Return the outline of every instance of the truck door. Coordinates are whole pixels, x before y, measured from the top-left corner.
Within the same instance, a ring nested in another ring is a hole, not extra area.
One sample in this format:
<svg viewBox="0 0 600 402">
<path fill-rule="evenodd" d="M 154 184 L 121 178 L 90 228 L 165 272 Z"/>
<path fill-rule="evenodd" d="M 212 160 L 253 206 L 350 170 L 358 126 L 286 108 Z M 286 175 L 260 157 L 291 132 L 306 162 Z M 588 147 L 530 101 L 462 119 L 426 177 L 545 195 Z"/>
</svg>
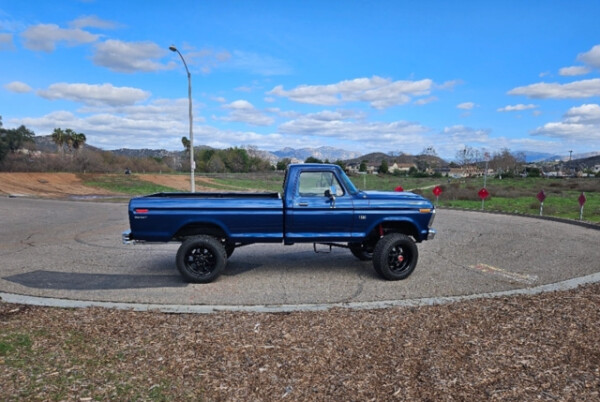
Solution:
<svg viewBox="0 0 600 402">
<path fill-rule="evenodd" d="M 290 240 L 299 242 L 328 241 L 348 241 L 352 238 L 353 208 L 352 196 L 346 192 L 334 173 L 330 171 L 311 171 L 300 172 L 293 200 L 287 202 L 285 236 Z"/>
</svg>

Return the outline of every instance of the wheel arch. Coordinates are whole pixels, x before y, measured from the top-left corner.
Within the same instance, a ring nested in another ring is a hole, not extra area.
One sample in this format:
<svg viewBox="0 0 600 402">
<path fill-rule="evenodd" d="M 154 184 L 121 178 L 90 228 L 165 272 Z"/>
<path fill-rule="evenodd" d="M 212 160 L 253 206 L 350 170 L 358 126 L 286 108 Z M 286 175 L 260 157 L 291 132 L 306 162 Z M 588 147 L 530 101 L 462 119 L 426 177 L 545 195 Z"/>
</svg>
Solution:
<svg viewBox="0 0 600 402">
<path fill-rule="evenodd" d="M 211 236 L 216 238 L 225 239 L 229 238 L 229 235 L 225 229 L 219 225 L 211 222 L 190 222 L 181 227 L 173 236 L 173 240 L 183 240 L 189 237 L 201 235 L 206 235 Z"/>
<path fill-rule="evenodd" d="M 387 234 L 392 233 L 401 233 L 411 237 L 417 241 L 418 241 L 419 237 L 419 231 L 416 224 L 410 220 L 404 219 L 399 219 L 395 220 L 383 220 L 374 225 L 366 237 L 369 238 L 373 236 L 381 237 Z"/>
</svg>

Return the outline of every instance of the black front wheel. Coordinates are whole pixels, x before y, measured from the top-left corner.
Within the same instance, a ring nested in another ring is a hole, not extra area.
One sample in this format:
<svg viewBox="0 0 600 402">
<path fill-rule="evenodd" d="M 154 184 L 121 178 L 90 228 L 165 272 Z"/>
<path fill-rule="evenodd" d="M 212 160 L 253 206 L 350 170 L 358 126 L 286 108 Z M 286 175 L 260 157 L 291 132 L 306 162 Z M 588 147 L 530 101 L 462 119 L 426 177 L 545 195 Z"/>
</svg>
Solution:
<svg viewBox="0 0 600 402">
<path fill-rule="evenodd" d="M 385 279 L 392 280 L 401 280 L 407 278 L 414 270 L 417 264 L 418 256 L 418 249 L 414 241 L 409 237 L 403 234 L 397 233 L 391 233 L 379 240 L 374 250 L 373 259 L 373 265 L 376 272 Z"/>
<path fill-rule="evenodd" d="M 227 262 L 227 254 L 225 248 L 219 240 L 210 236 L 195 236 L 184 241 L 178 250 L 176 257 L 176 264 L 177 268 L 186 281 L 194 283 L 207 283 L 212 281 L 218 277 L 224 269 Z"/>
</svg>

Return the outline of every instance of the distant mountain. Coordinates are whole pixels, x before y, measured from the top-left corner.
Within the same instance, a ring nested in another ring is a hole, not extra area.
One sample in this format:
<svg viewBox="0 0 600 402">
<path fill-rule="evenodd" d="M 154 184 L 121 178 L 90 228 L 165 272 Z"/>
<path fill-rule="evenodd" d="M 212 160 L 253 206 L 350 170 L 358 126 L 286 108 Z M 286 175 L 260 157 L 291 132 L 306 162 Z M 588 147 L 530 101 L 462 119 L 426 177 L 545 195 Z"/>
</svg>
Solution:
<svg viewBox="0 0 600 402">
<path fill-rule="evenodd" d="M 145 158 L 149 157 L 156 158 L 160 158 L 177 156 L 181 156 L 183 153 L 183 151 L 169 151 L 162 149 L 157 150 L 153 149 L 133 149 L 123 148 L 121 149 L 107 151 L 119 156 L 122 156 L 138 158 Z"/>
<path fill-rule="evenodd" d="M 599 156 L 600 156 L 600 152 L 595 151 L 597 152 L 591 152 L 579 154 L 574 154 L 571 156 L 572 160 L 578 159 L 578 160 L 582 159 L 586 159 L 593 158 Z M 568 156 L 560 158 L 564 161 L 567 161 L 571 158 Z"/>
<path fill-rule="evenodd" d="M 575 167 L 579 169 L 587 169 L 592 168 L 597 165 L 600 165 L 600 153 L 594 151 L 595 156 L 588 157 L 579 159 L 573 159 L 570 163 L 568 160 L 563 162 L 565 166 Z"/>
<path fill-rule="evenodd" d="M 412 164 L 419 165 L 423 162 L 429 166 L 440 167 L 448 165 L 448 163 L 440 157 L 432 155 L 412 155 L 403 153 L 396 155 L 391 155 L 379 152 L 364 155 L 344 161 L 347 163 L 360 163 L 364 161 L 368 164 L 373 166 L 377 166 L 381 164 L 384 159 L 390 164 L 396 163 L 401 164 Z"/>
<path fill-rule="evenodd" d="M 571 154 L 573 155 L 566 154 L 558 155 L 554 154 L 537 152 L 529 151 L 518 151 L 514 153 L 517 154 L 521 153 L 525 155 L 527 163 L 542 162 L 548 162 L 561 161 L 565 162 L 570 160 L 568 159 L 575 160 L 584 159 L 594 157 L 600 155 L 600 152 L 593 152 L 578 154 Z"/>
<path fill-rule="evenodd" d="M 274 164 L 278 162 L 280 158 L 274 154 L 270 152 L 256 149 L 257 148 L 251 147 L 247 147 L 246 150 L 251 157 L 257 157 L 264 160 L 268 160 L 271 164 Z"/>
<path fill-rule="evenodd" d="M 308 148 L 296 149 L 287 147 L 281 150 L 272 153 L 281 159 L 286 158 L 295 159 L 303 161 L 311 156 L 323 160 L 328 160 L 332 162 L 339 160 L 345 160 L 358 157 L 361 153 L 330 147 L 324 146 L 317 148 Z"/>
<path fill-rule="evenodd" d="M 524 154 L 526 163 L 544 162 L 549 161 L 553 161 L 560 160 L 561 156 L 548 153 L 537 152 L 529 151 L 516 151 L 515 154 Z"/>
<path fill-rule="evenodd" d="M 37 150 L 39 151 L 53 153 L 57 152 L 58 150 L 57 146 L 52 139 L 51 135 L 47 135 L 45 136 L 34 136 L 34 142 Z M 100 151 L 100 149 L 90 145 L 86 143 L 83 147 L 96 151 Z M 66 149 L 66 144 L 65 147 Z"/>
<path fill-rule="evenodd" d="M 250 156 L 256 156 L 269 161 L 274 164 L 285 157 L 297 161 L 303 161 L 312 156 L 321 160 L 333 162 L 339 160 L 349 163 L 359 163 L 366 160 L 368 164 L 379 166 L 384 159 L 389 163 L 412 163 L 417 165 L 421 162 L 425 162 L 430 166 L 447 166 L 447 162 L 439 157 L 431 155 L 387 154 L 382 152 L 378 152 L 362 155 L 358 152 L 350 151 L 332 147 L 324 146 L 323 147 L 294 149 L 289 147 L 274 152 L 270 152 L 251 147 L 245 147 Z M 513 154 L 524 154 L 527 163 L 538 162 L 550 162 L 559 161 L 568 162 L 570 158 L 573 164 L 577 164 L 583 167 L 592 167 L 600 163 L 600 151 L 569 155 L 558 155 L 547 153 L 528 151 L 517 151 Z M 170 151 L 162 149 L 123 149 L 104 151 L 128 157 L 143 158 L 151 157 L 156 158 L 171 157 L 177 159 L 185 157 L 184 151 Z M 34 137 L 36 148 L 43 152 L 57 153 L 57 147 L 50 135 Z M 85 148 L 97 151 L 103 150 L 86 143 Z M 202 145 L 194 147 L 198 149 L 211 149 L 211 147 Z"/>
</svg>

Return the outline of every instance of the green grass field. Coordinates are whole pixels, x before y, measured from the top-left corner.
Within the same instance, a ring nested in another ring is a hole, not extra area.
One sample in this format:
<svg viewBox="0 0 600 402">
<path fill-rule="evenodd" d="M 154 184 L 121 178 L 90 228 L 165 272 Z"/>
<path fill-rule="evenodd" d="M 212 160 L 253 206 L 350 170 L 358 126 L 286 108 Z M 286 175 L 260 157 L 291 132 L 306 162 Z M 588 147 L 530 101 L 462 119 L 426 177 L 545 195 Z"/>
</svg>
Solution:
<svg viewBox="0 0 600 402">
<path fill-rule="evenodd" d="M 106 175 L 82 175 L 81 177 L 83 180 L 84 184 L 90 187 L 98 187 L 109 191 L 126 195 L 135 196 L 163 192 L 174 192 L 179 191 L 172 188 L 155 184 L 148 181 L 143 180 L 143 175 L 122 175 L 108 174 Z"/>
</svg>

